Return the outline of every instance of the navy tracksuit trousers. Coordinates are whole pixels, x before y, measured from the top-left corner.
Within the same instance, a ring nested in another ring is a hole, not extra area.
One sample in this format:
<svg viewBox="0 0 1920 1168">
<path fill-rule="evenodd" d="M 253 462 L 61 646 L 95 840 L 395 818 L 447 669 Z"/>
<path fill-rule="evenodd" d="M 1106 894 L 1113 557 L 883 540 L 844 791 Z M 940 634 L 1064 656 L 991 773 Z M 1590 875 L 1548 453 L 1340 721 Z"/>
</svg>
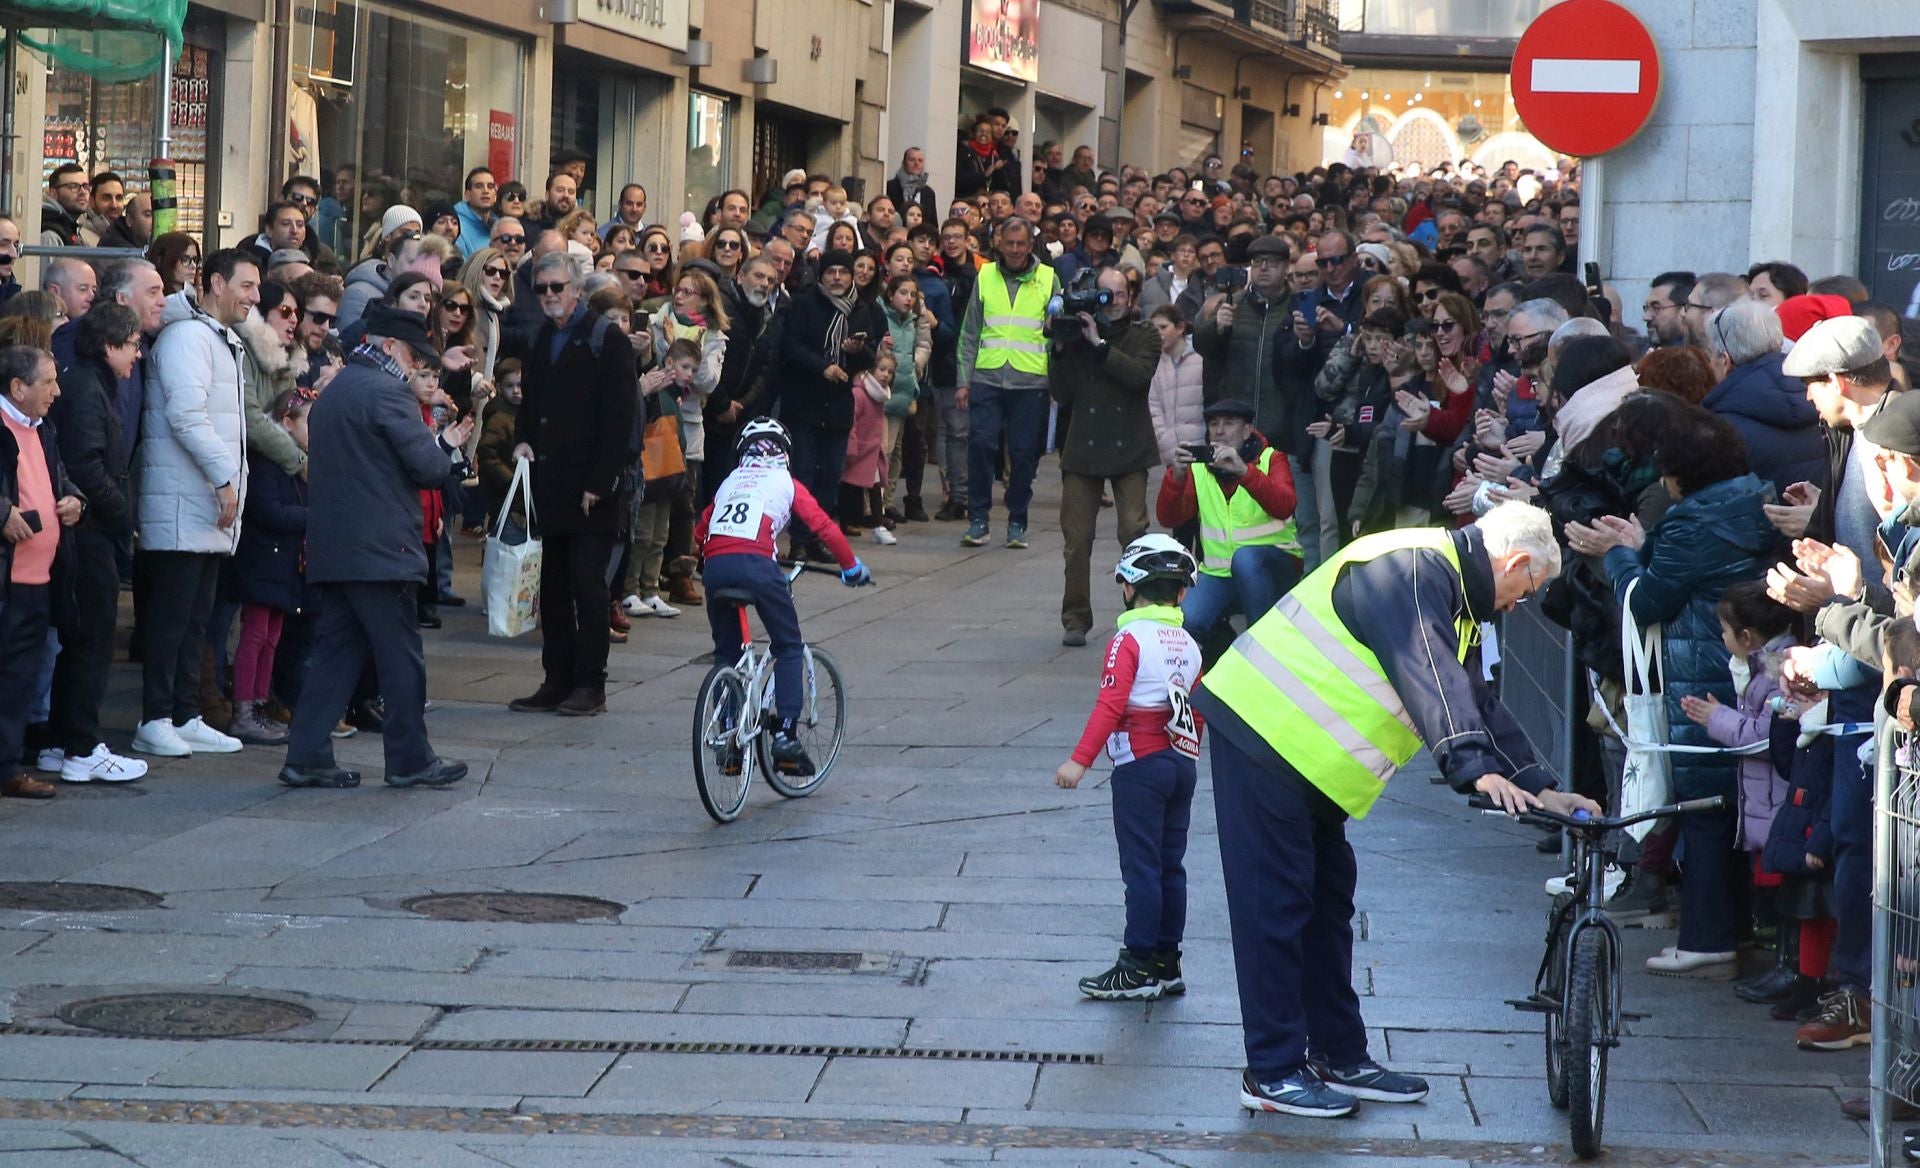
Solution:
<svg viewBox="0 0 1920 1168">
<path fill-rule="evenodd" d="M 1346 814 L 1283 761 L 1276 760 L 1279 772 L 1254 760 L 1216 730 L 1209 735 L 1216 813 L 1248 1067 L 1260 1083 L 1276 1082 L 1300 1068 L 1310 1052 L 1335 1067 L 1349 1067 L 1368 1060 L 1365 1026 L 1351 981 L 1356 860 L 1345 836 Z"/>
<path fill-rule="evenodd" d="M 1114 827 L 1125 891 L 1126 915 L 1124 946 L 1139 960 L 1178 949 L 1183 938 L 1187 904 L 1184 861 L 1197 776 L 1196 762 L 1169 748 L 1115 767 L 1111 777 Z"/>
</svg>

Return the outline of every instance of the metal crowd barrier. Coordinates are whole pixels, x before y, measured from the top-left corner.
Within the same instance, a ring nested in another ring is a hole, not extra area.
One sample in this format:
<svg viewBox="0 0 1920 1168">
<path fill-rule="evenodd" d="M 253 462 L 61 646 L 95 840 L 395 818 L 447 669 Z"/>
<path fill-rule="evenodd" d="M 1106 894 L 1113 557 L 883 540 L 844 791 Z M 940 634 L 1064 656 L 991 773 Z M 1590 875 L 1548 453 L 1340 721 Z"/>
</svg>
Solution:
<svg viewBox="0 0 1920 1168">
<path fill-rule="evenodd" d="M 1920 738 L 1890 723 L 1882 733 L 1875 759 L 1874 863 L 1871 1082 L 1872 1167 L 1883 1168 L 1909 1163 L 1904 1148 L 1909 1130 L 1920 1135 L 1920 1123 L 1892 1121 L 1890 1113 L 1893 1100 L 1920 1105 L 1920 963 Z"/>
<path fill-rule="evenodd" d="M 1581 681 L 1574 657 L 1571 633 L 1542 616 L 1538 604 L 1518 606 L 1497 624 L 1500 658 L 1499 697 L 1527 735 L 1539 760 L 1550 766 L 1563 783 L 1570 783 L 1573 770 L 1574 715 L 1577 684 Z"/>
</svg>

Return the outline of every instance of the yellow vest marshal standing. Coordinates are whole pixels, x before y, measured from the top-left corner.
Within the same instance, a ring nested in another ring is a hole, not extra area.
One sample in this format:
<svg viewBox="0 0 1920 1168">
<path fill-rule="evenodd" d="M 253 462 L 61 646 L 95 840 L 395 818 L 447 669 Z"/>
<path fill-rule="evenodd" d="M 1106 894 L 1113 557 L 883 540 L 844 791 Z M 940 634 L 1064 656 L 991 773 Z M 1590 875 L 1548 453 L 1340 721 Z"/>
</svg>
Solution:
<svg viewBox="0 0 1920 1168">
<path fill-rule="evenodd" d="M 1525 600 L 1560 571 L 1560 554 L 1546 512 L 1514 501 L 1500 505 L 1465 530 L 1407 529 L 1361 538 L 1320 566 L 1248 629 L 1194 691 L 1194 706 L 1209 721 L 1213 784 L 1247 1059 L 1240 1100 L 1248 1109 L 1327 1117 L 1350 1114 L 1358 1100 L 1417 1103 L 1428 1093 L 1424 1080 L 1384 1069 L 1371 1059 L 1351 972 L 1356 862 L 1344 833 L 1347 818 L 1364 818 L 1397 770 L 1426 745 L 1447 781 L 1460 792 L 1481 791 L 1512 810 L 1541 803 L 1561 812 L 1597 804 L 1557 791 L 1516 723 L 1467 662 L 1481 623 Z"/>
</svg>

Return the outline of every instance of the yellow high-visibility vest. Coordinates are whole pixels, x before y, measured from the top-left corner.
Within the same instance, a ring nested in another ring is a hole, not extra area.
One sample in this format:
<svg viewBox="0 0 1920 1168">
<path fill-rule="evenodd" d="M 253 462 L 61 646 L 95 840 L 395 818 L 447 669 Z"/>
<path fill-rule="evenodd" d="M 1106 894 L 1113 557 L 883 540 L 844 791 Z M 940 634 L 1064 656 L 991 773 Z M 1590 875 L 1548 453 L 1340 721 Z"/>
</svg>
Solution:
<svg viewBox="0 0 1920 1168">
<path fill-rule="evenodd" d="M 1196 464 L 1188 469 L 1194 476 L 1202 556 L 1201 572 L 1218 577 L 1230 577 L 1230 563 L 1235 549 L 1248 546 L 1277 546 L 1297 555 L 1301 553 L 1293 518 L 1278 519 L 1270 515 L 1243 485 L 1228 499 L 1214 475 Z M 1255 465 L 1263 473 L 1268 472 L 1275 453 L 1270 445 L 1261 454 Z"/>
<path fill-rule="evenodd" d="M 1010 300 L 1005 278 L 996 262 L 981 268 L 976 281 L 981 311 L 981 328 L 975 362 L 976 369 L 993 369 L 1010 366 L 1018 372 L 1044 377 L 1049 371 L 1045 326 L 1047 306 L 1056 289 L 1057 279 L 1052 268 L 1035 260 L 1031 271 L 1017 278 L 1018 293 Z"/>
<path fill-rule="evenodd" d="M 1370 535 L 1351 543 L 1313 572 L 1241 636 L 1201 682 L 1206 692 L 1221 700 L 1290 765 L 1353 818 L 1364 818 L 1392 775 L 1418 752 L 1422 742 L 1376 655 L 1346 628 L 1335 611 L 1332 592 L 1343 568 L 1401 550 L 1438 550 L 1457 575 L 1462 569 L 1452 536 L 1444 529 L 1407 529 Z M 1464 611 L 1456 621 L 1463 664 L 1479 633 L 1477 623 Z"/>
</svg>

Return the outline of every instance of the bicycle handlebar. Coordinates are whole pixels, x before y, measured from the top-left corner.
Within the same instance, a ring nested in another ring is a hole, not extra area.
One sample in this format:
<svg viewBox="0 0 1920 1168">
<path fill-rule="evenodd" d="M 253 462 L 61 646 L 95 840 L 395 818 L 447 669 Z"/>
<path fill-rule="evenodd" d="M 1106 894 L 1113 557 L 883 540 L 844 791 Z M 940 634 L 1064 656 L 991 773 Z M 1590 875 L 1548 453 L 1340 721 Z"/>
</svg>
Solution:
<svg viewBox="0 0 1920 1168">
<path fill-rule="evenodd" d="M 832 575 L 838 578 L 842 571 L 836 566 L 830 566 L 803 561 L 794 561 L 776 560 L 777 565 L 788 570 L 788 578 L 790 582 L 803 573 L 811 573 Z"/>
<path fill-rule="evenodd" d="M 1570 829 L 1584 834 L 1597 835 L 1620 829 L 1649 820 L 1702 811 L 1721 809 L 1727 804 L 1723 796 L 1715 796 L 1670 804 L 1633 815 L 1621 817 L 1596 817 L 1582 811 L 1572 817 L 1542 808 L 1531 809 L 1515 817 L 1522 822 L 1531 822 L 1535 825 Z M 1505 812 L 1503 808 L 1482 793 L 1469 796 L 1468 805 L 1476 810 Z"/>
</svg>

